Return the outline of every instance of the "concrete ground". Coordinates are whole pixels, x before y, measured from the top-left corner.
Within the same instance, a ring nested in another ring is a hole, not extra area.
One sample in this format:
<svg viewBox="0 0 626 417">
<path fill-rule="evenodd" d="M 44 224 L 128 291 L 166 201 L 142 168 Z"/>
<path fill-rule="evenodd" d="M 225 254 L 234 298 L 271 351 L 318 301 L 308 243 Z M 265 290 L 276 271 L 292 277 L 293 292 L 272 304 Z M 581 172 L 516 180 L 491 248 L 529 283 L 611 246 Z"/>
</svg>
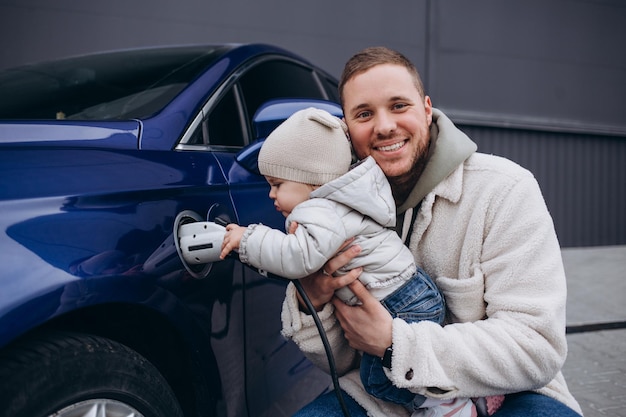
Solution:
<svg viewBox="0 0 626 417">
<path fill-rule="evenodd" d="M 626 417 L 626 246 L 613 246 L 609 247 L 579 248 L 564 248 L 562 252 L 568 281 L 568 293 L 567 316 L 569 353 L 563 371 L 571 391 L 579 402 L 586 417 L 599 417 L 603 416 Z"/>
</svg>

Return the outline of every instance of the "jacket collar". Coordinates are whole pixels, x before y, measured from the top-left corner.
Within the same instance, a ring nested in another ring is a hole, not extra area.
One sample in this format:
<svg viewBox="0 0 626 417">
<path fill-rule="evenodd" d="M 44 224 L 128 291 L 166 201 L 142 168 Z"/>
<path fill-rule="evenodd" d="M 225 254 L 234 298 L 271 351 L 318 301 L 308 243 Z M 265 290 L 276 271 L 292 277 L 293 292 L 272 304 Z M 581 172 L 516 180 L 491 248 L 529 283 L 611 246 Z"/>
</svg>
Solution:
<svg viewBox="0 0 626 417">
<path fill-rule="evenodd" d="M 430 141 L 429 158 L 422 174 L 405 202 L 397 208 L 397 213 L 401 214 L 409 208 L 416 207 L 426 195 L 436 188 L 442 196 L 453 201 L 459 199 L 461 179 L 456 177 L 462 175 L 462 171 L 457 171 L 450 180 L 454 183 L 459 184 L 459 187 L 436 187 L 447 178 L 470 156 L 477 150 L 477 145 L 466 135 L 454 125 L 450 119 L 437 109 L 433 108 L 433 115 L 430 130 Z"/>
</svg>

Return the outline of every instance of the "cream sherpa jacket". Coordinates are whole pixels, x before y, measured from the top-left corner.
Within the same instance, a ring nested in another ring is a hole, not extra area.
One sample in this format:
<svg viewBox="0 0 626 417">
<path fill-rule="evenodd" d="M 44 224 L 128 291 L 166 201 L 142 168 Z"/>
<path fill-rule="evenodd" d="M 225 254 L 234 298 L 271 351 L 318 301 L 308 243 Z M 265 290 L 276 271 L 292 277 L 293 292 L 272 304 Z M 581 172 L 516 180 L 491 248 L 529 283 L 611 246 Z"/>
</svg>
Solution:
<svg viewBox="0 0 626 417">
<path fill-rule="evenodd" d="M 433 398 L 476 397 L 532 390 L 556 399 L 582 414 L 580 407 L 569 391 L 561 372 L 567 353 L 565 331 L 566 281 L 559 246 L 552 221 L 536 181 L 530 172 L 503 158 L 473 152 L 473 143 L 440 112 L 434 109 L 431 132 L 434 148 L 428 165 L 409 199 L 414 206 L 425 195 L 416 219 L 409 246 L 417 263 L 432 277 L 446 298 L 449 324 L 443 327 L 428 321 L 410 324 L 398 319 L 393 320 L 393 366 L 388 375 L 394 384 Z M 410 416 L 402 407 L 380 401 L 366 394 L 360 381 L 358 367 L 359 353 L 349 348 L 329 303 L 320 314 L 339 368 L 341 386 L 374 417 Z M 292 339 L 317 366 L 329 370 L 325 353 L 312 318 L 299 310 L 294 287 L 290 283 L 282 310 L 283 335 Z M 448 175 L 446 165 L 459 158 Z M 434 188 L 423 186 L 430 181 Z M 406 203 L 398 212 L 406 210 Z"/>
</svg>

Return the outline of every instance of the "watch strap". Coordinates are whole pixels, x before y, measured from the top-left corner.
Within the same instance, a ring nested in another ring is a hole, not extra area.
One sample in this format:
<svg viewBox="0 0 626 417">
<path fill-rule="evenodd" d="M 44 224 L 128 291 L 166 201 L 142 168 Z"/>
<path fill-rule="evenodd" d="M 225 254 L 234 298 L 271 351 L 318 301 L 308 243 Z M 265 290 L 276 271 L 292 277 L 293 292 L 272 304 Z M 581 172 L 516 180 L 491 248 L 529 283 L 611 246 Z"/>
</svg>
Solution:
<svg viewBox="0 0 626 417">
<path fill-rule="evenodd" d="M 391 346 L 386 349 L 382 358 L 382 363 L 383 367 L 390 369 L 391 369 L 392 363 L 392 358 L 393 350 L 392 346 Z"/>
</svg>

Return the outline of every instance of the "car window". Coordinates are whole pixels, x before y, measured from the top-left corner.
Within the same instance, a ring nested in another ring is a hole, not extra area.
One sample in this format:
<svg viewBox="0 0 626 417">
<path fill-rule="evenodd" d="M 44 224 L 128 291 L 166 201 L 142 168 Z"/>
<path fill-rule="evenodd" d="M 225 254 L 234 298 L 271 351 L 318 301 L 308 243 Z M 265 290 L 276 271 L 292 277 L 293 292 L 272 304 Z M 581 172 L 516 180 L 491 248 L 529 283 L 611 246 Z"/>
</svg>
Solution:
<svg viewBox="0 0 626 417">
<path fill-rule="evenodd" d="M 243 147 L 244 143 L 243 129 L 239 115 L 240 113 L 237 104 L 234 90 L 232 87 L 220 100 L 216 106 L 211 111 L 208 117 L 207 123 L 208 129 L 208 145 L 235 146 Z"/>
<path fill-rule="evenodd" d="M 55 119 L 106 120 L 140 118 L 148 117 L 160 110 L 213 62 L 223 54 L 226 48 L 214 47 L 189 47 L 185 48 L 156 48 L 142 51 L 132 50 L 89 55 L 8 69 L 0 71 L 0 119 Z"/>
<path fill-rule="evenodd" d="M 320 78 L 328 96 L 329 100 L 334 102 L 339 103 L 339 97 L 338 86 L 336 82 L 324 76 L 321 76 Z"/>
<path fill-rule="evenodd" d="M 240 84 L 247 112 L 250 119 L 261 105 L 267 101 L 280 98 L 306 98 L 325 99 L 311 70 L 291 62 L 285 61 L 266 61 L 255 66 L 242 76 Z"/>
<path fill-rule="evenodd" d="M 247 145 L 246 134 L 255 113 L 261 105 L 271 100 L 283 98 L 298 98 L 329 99 L 337 101 L 337 86 L 332 81 L 321 76 L 323 87 L 318 83 L 312 70 L 292 62 L 286 61 L 273 60 L 262 62 L 248 69 L 239 79 L 236 84 L 229 86 L 228 90 L 211 109 L 208 115 L 196 129 L 185 143 L 192 145 L 201 145 L 239 147 Z M 247 116 L 247 125 L 242 121 L 244 112 Z M 240 108 L 242 102 L 246 109 Z"/>
</svg>

